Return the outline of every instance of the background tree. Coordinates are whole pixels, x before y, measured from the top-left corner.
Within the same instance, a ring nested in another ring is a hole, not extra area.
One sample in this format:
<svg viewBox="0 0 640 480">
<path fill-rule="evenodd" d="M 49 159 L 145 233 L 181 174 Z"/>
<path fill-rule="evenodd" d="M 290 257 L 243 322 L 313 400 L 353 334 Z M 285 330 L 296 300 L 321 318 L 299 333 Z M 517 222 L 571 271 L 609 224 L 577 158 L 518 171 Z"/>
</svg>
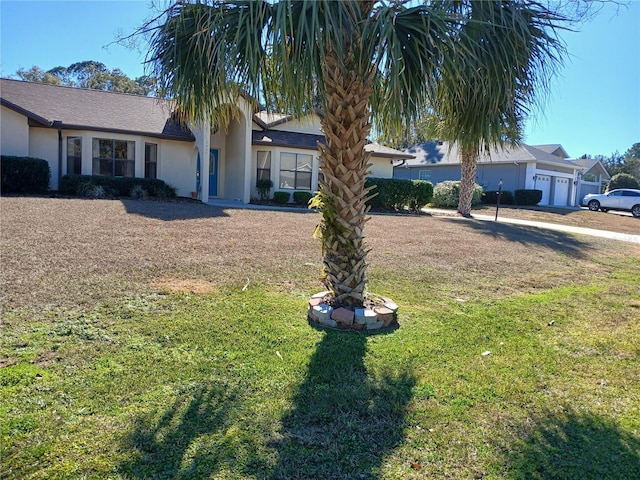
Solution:
<svg viewBox="0 0 640 480">
<path fill-rule="evenodd" d="M 461 167 L 461 178 L 458 211 L 463 216 L 470 216 L 474 190 L 477 160 L 481 151 L 490 152 L 491 148 L 519 144 L 522 138 L 524 121 L 541 93 L 545 93 L 551 75 L 561 60 L 564 51 L 556 35 L 558 26 L 567 19 L 534 3 L 484 0 L 457 2 L 457 13 L 462 20 L 456 43 L 456 49 L 472 53 L 469 58 L 450 53 L 458 61 L 453 71 L 444 70 L 439 88 L 436 114 L 441 119 L 437 129 L 440 138 L 458 145 Z"/>
<path fill-rule="evenodd" d="M 15 73 L 19 78 L 26 81 L 100 90 L 143 95 L 153 94 L 155 90 L 155 78 L 148 76 L 141 76 L 135 79 L 129 77 L 120 69 L 109 70 L 103 63 L 95 61 L 84 61 L 75 63 L 67 67 L 59 66 L 46 71 L 35 65 L 29 70 L 20 69 Z"/>
<path fill-rule="evenodd" d="M 640 181 L 640 143 L 635 143 L 626 151 L 624 155 L 617 151 L 609 156 L 599 155 L 592 157 L 587 154 L 584 155 L 580 158 L 595 158 L 601 162 L 611 177 L 621 173 L 629 174 Z"/>
<path fill-rule="evenodd" d="M 618 173 L 612 177 L 607 185 L 606 190 L 608 191 L 621 188 L 627 188 L 636 189 L 640 188 L 640 182 L 636 178 L 629 174 L 625 173 Z"/>
<path fill-rule="evenodd" d="M 360 306 L 364 301 L 367 265 L 363 231 L 367 212 L 366 201 L 371 192 L 364 185 L 370 162 L 364 149 L 373 121 L 381 134 L 391 138 L 408 129 L 426 111 L 445 96 L 437 94 L 444 77 L 451 98 L 467 96 L 462 74 L 482 66 L 487 57 L 477 58 L 484 48 L 461 27 L 481 20 L 467 18 L 473 10 L 468 2 L 440 1 L 411 6 L 405 2 L 345 1 L 281 2 L 239 1 L 196 3 L 176 2 L 167 9 L 159 24 L 149 23 L 139 31 L 150 34 L 150 59 L 162 90 L 175 99 L 183 112 L 196 121 L 207 119 L 218 125 L 231 121 L 218 107 L 247 93 L 284 112 L 301 115 L 312 110 L 319 98 L 323 110 L 322 127 L 327 141 L 318 144 L 320 164 L 324 177 L 314 203 L 322 208 L 322 221 L 316 230 L 322 241 L 325 284 L 339 305 Z M 532 15 L 540 29 L 551 25 L 557 17 L 533 1 L 506 1 L 516 23 L 501 23 L 493 32 L 498 39 L 492 43 L 497 53 L 522 46 L 513 42 L 508 30 L 526 28 L 529 24 L 527 15 Z M 531 80 L 531 76 L 509 73 L 527 67 L 518 56 L 504 53 L 500 64 L 493 62 L 492 68 L 504 67 L 506 78 L 493 72 L 490 78 L 500 84 L 513 78 Z M 505 102 L 502 95 L 503 86 L 481 91 L 488 102 Z M 509 83 L 506 91 L 521 93 Z"/>
</svg>

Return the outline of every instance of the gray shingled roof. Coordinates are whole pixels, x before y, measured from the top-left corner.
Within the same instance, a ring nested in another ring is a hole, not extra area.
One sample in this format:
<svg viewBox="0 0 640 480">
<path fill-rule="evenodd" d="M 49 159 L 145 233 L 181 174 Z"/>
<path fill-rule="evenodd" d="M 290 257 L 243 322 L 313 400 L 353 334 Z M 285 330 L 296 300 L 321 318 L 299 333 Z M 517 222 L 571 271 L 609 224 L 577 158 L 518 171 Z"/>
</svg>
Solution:
<svg viewBox="0 0 640 480">
<path fill-rule="evenodd" d="M 480 155 L 477 163 L 495 163 L 534 162 L 542 164 L 572 168 L 576 168 L 575 164 L 568 160 L 563 159 L 534 147 L 522 143 L 519 147 L 505 147 L 505 149 L 491 149 L 490 155 L 484 154 Z M 415 155 L 415 159 L 407 161 L 405 165 L 409 167 L 420 167 L 442 165 L 456 165 L 460 164 L 458 148 L 455 144 L 449 150 L 449 144 L 445 142 L 425 142 L 415 146 L 404 149 L 405 152 Z"/>
<path fill-rule="evenodd" d="M 171 102 L 143 96 L 26 82 L 0 78 L 0 98 L 3 105 L 27 116 L 32 124 L 52 127 L 53 121 L 62 121 L 63 128 L 142 134 L 148 136 L 188 141 L 194 141 L 192 133 L 171 120 Z"/>
<path fill-rule="evenodd" d="M 277 146 L 281 146 L 313 150 L 317 150 L 317 143 L 325 140 L 324 135 L 319 135 L 273 130 L 260 131 L 254 130 L 252 133 L 252 141 L 253 145 Z M 373 143 L 365 145 L 365 151 L 371 152 L 373 156 L 379 157 L 401 159 L 410 159 L 415 157 L 411 154 Z"/>
</svg>

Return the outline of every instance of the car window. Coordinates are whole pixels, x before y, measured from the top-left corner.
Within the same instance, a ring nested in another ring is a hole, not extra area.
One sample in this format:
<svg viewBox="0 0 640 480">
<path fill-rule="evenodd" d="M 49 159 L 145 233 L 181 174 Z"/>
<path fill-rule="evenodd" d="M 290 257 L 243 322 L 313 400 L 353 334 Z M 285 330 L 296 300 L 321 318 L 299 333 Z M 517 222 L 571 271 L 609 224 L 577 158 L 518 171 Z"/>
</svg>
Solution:
<svg viewBox="0 0 640 480">
<path fill-rule="evenodd" d="M 622 194 L 624 196 L 636 197 L 640 197 L 640 192 L 628 191 L 623 191 Z"/>
<path fill-rule="evenodd" d="M 622 191 L 613 191 L 609 193 L 608 196 L 620 196 L 622 195 Z"/>
</svg>

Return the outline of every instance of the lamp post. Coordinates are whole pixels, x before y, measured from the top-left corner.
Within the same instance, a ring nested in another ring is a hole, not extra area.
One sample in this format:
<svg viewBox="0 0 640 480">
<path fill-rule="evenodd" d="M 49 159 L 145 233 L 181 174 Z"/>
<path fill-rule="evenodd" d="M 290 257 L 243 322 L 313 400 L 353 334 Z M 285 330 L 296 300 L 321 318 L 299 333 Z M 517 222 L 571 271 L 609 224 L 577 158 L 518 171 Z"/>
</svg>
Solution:
<svg viewBox="0 0 640 480">
<path fill-rule="evenodd" d="M 500 203 L 501 195 L 502 183 L 502 179 L 500 179 L 499 184 L 498 192 L 497 193 L 497 197 L 496 210 L 494 222 L 495 220 L 497 223 L 498 218 L 498 214 Z"/>
</svg>

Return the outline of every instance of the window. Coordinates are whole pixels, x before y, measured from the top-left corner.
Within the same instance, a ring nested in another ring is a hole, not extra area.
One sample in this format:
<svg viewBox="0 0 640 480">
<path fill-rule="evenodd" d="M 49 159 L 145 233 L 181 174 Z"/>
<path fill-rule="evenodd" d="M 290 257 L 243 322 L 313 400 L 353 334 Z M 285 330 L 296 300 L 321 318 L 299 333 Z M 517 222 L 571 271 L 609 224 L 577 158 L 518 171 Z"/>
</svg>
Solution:
<svg viewBox="0 0 640 480">
<path fill-rule="evenodd" d="M 256 181 L 265 180 L 271 180 L 271 151 L 257 151 L 257 174 Z"/>
<path fill-rule="evenodd" d="M 130 177 L 135 177 L 135 143 L 132 141 L 128 141 L 108 139 L 93 139 L 93 175 L 100 175 Z"/>
<path fill-rule="evenodd" d="M 280 188 L 286 189 L 307 190 L 311 190 L 311 183 L 313 156 L 308 154 L 304 154 L 282 153 L 280 161 Z"/>
<path fill-rule="evenodd" d="M 635 197 L 640 197 L 640 193 L 639 192 L 635 192 L 631 190 L 623 190 L 622 192 L 622 196 Z"/>
<path fill-rule="evenodd" d="M 157 178 L 157 144 L 145 143 L 145 178 L 149 178 L 153 179 Z"/>
<path fill-rule="evenodd" d="M 82 152 L 82 139 L 79 137 L 67 137 L 67 174 L 81 174 Z"/>
<path fill-rule="evenodd" d="M 431 179 L 431 170 L 419 170 L 419 180 L 430 181 Z"/>
</svg>

